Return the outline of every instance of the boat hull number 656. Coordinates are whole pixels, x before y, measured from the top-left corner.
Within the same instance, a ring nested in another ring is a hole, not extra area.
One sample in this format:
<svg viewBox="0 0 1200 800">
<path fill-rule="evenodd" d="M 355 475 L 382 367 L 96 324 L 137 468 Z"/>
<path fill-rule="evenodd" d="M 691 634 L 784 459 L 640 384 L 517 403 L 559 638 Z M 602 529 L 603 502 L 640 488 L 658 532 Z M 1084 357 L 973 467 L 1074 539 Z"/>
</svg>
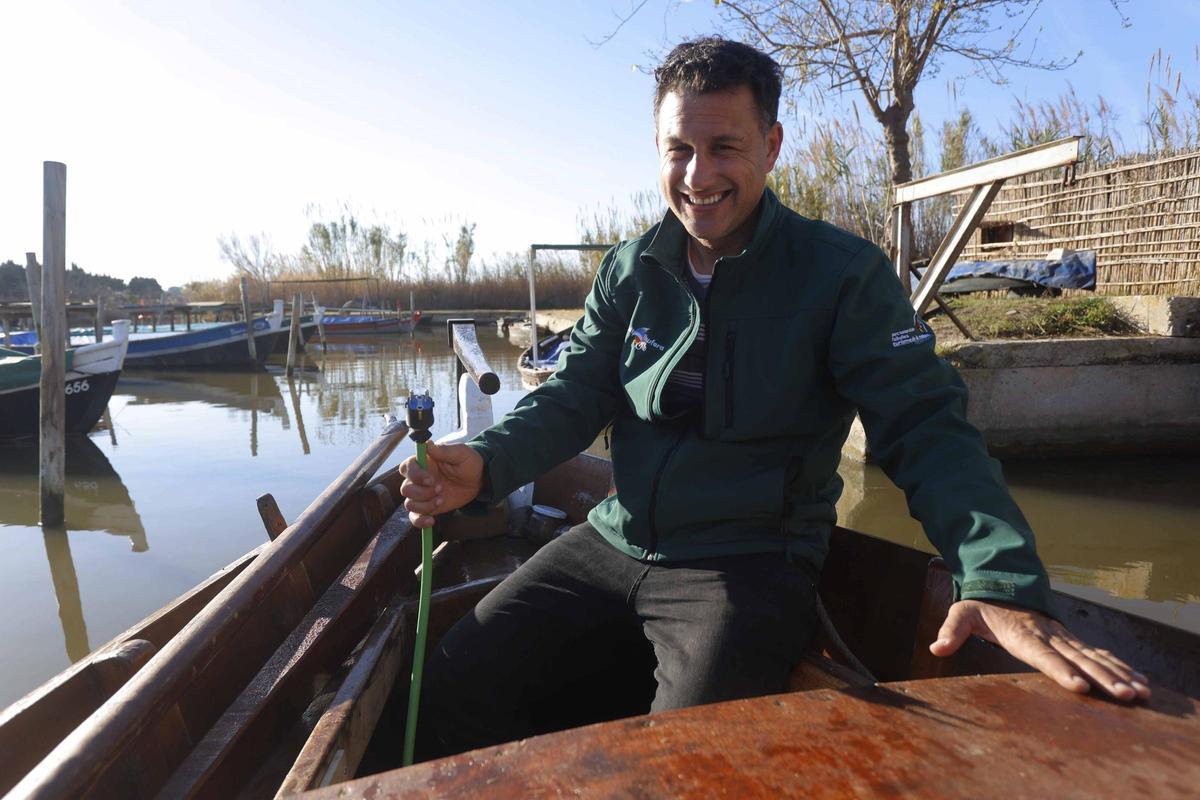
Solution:
<svg viewBox="0 0 1200 800">
<path fill-rule="evenodd" d="M 65 394 L 69 395 L 87 392 L 90 387 L 87 379 L 67 383 L 65 389 Z"/>
</svg>

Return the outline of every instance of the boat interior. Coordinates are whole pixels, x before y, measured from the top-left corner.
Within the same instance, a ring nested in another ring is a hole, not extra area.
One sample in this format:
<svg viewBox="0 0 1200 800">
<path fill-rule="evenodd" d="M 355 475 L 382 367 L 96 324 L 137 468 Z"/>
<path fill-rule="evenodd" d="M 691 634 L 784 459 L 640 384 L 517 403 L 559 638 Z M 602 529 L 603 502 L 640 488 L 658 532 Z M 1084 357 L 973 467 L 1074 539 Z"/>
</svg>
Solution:
<svg viewBox="0 0 1200 800">
<path fill-rule="evenodd" d="M 0 752 L 6 753 L 0 792 L 56 797 L 287 796 L 399 767 L 413 649 L 421 545 L 401 506 L 397 470 L 375 474 L 408 430 L 395 420 L 296 520 L 285 520 L 269 494 L 257 499 L 268 541 L 20 700 L 0 716 Z M 909 548 L 840 528 L 835 530 L 819 591 L 829 622 L 791 678 L 792 692 L 868 687 L 883 682 L 1027 671 L 1025 666 L 994 646 L 974 638 L 953 658 L 937 659 L 927 651 L 953 599 L 952 581 L 942 561 Z M 436 528 L 429 646 L 537 549 L 502 507 L 481 516 L 449 515 Z M 562 685 L 549 689 L 536 717 L 546 732 L 646 713 L 650 704 L 652 654 L 643 641 L 631 640 L 623 648 L 581 646 L 564 656 Z M 1200 639 L 1173 628 L 1059 594 L 1057 612 L 1083 639 L 1127 656 L 1159 686 L 1200 698 Z M 535 484 L 532 502 L 561 508 L 575 524 L 612 489 L 608 461 L 583 454 L 543 475 Z M 490 383 L 472 329 L 454 337 L 465 377 L 459 387 Z"/>
</svg>

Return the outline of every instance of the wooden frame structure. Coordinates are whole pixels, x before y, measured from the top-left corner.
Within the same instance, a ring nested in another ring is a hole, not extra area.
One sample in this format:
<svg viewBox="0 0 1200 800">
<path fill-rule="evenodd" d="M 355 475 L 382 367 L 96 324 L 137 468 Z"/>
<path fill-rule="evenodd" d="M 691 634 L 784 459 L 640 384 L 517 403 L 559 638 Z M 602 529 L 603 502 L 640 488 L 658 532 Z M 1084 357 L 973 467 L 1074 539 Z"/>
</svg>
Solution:
<svg viewBox="0 0 1200 800">
<path fill-rule="evenodd" d="M 530 299 L 531 349 L 532 363 L 537 363 L 538 355 L 538 339 L 536 317 L 536 298 L 534 272 L 537 252 L 543 250 L 571 251 L 582 252 L 605 252 L 615 246 L 611 244 L 596 244 L 580 243 L 578 244 L 531 244 L 528 263 L 528 276 Z"/>
<path fill-rule="evenodd" d="M 894 249 L 893 258 L 899 277 L 909 291 L 916 314 L 923 315 L 931 303 L 939 302 L 937 291 L 1006 180 L 1027 174 L 1057 167 L 1074 165 L 1078 160 L 1081 137 L 1073 136 L 896 186 L 893 210 Z M 970 195 L 959 211 L 948 233 L 931 259 L 914 290 L 910 282 L 912 229 L 911 204 L 917 201 L 970 189 Z"/>
</svg>

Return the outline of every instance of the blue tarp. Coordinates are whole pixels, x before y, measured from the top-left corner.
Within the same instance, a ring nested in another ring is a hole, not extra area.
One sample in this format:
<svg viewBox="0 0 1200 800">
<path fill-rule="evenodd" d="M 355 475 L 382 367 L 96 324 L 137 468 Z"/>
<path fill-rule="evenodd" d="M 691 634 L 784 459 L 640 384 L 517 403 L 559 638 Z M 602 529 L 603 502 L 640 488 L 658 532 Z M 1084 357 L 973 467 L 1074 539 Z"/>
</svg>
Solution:
<svg viewBox="0 0 1200 800">
<path fill-rule="evenodd" d="M 944 284 L 951 284 L 955 281 L 970 278 L 1003 278 L 1022 281 L 1049 288 L 1062 289 L 1081 289 L 1094 290 L 1096 255 L 1095 250 L 1084 250 L 1068 254 L 1060 260 L 1030 259 L 1002 261 L 957 262 L 948 274 Z"/>
<path fill-rule="evenodd" d="M 537 366 L 542 367 L 553 367 L 557 366 L 560 356 L 569 348 L 570 342 L 566 339 L 558 339 L 551 337 L 539 343 L 539 357 Z"/>
</svg>

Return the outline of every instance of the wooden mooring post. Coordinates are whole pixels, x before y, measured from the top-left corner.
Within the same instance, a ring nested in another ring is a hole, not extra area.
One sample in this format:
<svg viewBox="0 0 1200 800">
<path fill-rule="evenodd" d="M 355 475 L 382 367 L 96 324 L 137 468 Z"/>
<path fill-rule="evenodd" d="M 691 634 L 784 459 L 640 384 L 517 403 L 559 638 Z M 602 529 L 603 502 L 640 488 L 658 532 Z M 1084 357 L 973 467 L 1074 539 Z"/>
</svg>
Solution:
<svg viewBox="0 0 1200 800">
<path fill-rule="evenodd" d="M 242 277 L 240 281 L 240 290 L 243 315 L 247 329 L 247 340 L 248 352 L 251 363 L 257 363 L 256 345 L 253 322 L 253 318 L 248 295 L 248 278 Z"/>
<path fill-rule="evenodd" d="M 32 322 L 38 341 L 35 347 L 35 352 L 40 352 L 42 348 L 41 330 L 42 320 L 41 314 L 42 284 L 42 270 L 35 253 L 26 252 L 26 276 L 31 305 Z"/>
<path fill-rule="evenodd" d="M 41 344 L 40 411 L 40 467 L 39 472 L 40 524 L 44 526 L 62 526 L 64 521 L 65 471 L 65 359 L 67 324 L 65 308 L 65 214 L 66 166 L 56 162 L 44 162 L 43 245 L 44 269 L 41 276 L 41 323 L 39 327 L 39 340 Z"/>
<path fill-rule="evenodd" d="M 312 300 L 314 309 L 314 313 L 317 325 L 319 339 L 323 352 L 326 345 L 326 340 L 325 331 L 323 323 L 323 311 L 319 305 L 314 291 L 312 295 Z"/>
<path fill-rule="evenodd" d="M 303 306 L 303 298 L 301 294 L 297 293 L 292 297 L 291 320 L 287 353 L 286 374 L 290 377 L 294 372 L 296 356 L 299 345 L 301 327 L 300 322 Z"/>
<path fill-rule="evenodd" d="M 97 293 L 96 301 L 95 332 L 95 340 L 98 344 L 103 341 L 103 332 L 105 323 L 104 316 L 105 312 L 104 295 L 101 293 Z"/>
</svg>

